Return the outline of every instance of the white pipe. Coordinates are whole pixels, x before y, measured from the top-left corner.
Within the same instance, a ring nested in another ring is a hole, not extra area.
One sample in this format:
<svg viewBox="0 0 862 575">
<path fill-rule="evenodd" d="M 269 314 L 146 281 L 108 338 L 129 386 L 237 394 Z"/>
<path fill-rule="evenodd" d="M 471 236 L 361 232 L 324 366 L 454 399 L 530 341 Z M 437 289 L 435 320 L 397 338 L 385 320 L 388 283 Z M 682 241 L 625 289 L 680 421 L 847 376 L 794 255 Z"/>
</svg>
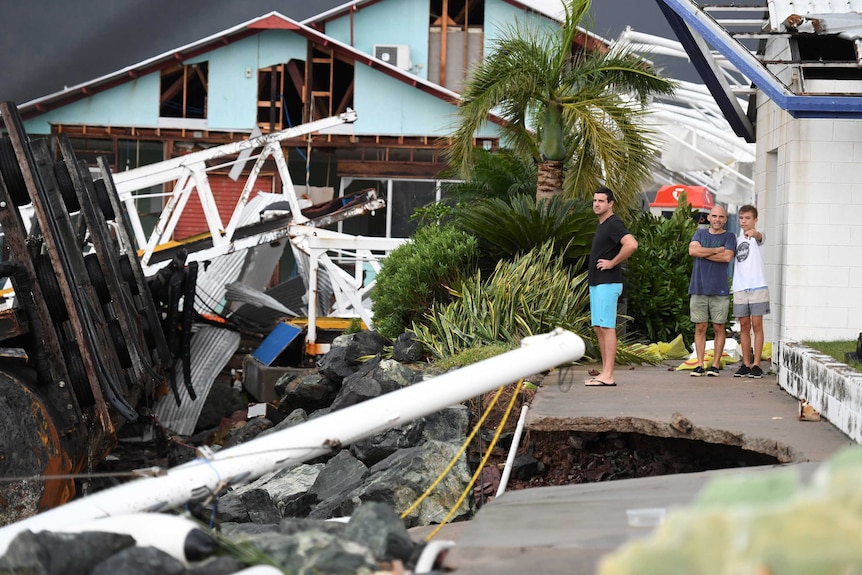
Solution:
<svg viewBox="0 0 862 575">
<path fill-rule="evenodd" d="M 431 572 L 441 553 L 454 547 L 457 544 L 451 540 L 437 540 L 435 539 L 427 543 L 422 551 L 414 569 L 414 574 L 419 575 Z"/>
<path fill-rule="evenodd" d="M 519 447 L 521 435 L 525 424 L 526 417 L 529 407 L 528 405 L 523 405 L 512 441 L 504 468 L 495 497 L 499 497 L 505 492 L 515 457 Z"/>
<path fill-rule="evenodd" d="M 132 481 L 71 502 L 37 515 L 0 528 L 0 555 L 4 554 L 13 538 L 22 531 L 62 531 L 65 527 L 104 517 L 140 512 L 160 511 L 181 505 L 191 500 L 199 500 L 220 492 L 228 486 L 252 480 L 272 470 L 286 467 L 330 452 L 350 443 L 459 403 L 520 379 L 581 358 L 585 350 L 584 341 L 576 334 L 559 328 L 550 333 L 525 338 L 520 348 L 417 384 L 356 404 L 285 430 L 257 438 L 247 443 L 217 452 L 168 470 L 165 475 Z"/>
</svg>

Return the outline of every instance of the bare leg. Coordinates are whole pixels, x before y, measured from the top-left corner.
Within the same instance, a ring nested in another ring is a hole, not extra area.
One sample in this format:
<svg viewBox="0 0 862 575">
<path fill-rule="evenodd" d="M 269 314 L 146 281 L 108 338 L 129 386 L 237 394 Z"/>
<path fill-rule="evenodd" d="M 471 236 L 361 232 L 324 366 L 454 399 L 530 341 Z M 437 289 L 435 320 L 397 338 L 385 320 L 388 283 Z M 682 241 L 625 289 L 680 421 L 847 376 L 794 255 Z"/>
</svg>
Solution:
<svg viewBox="0 0 862 575">
<path fill-rule="evenodd" d="M 707 322 L 695 324 L 695 332 L 694 337 L 695 345 L 695 349 L 697 357 L 697 366 L 704 367 L 705 346 L 706 342 Z"/>
<path fill-rule="evenodd" d="M 715 324 L 714 322 L 713 327 L 715 333 L 714 342 L 714 355 L 713 366 L 720 369 L 721 359 L 723 353 L 726 337 L 724 326 L 724 324 Z"/>
<path fill-rule="evenodd" d="M 750 316 L 754 334 L 754 350 L 753 365 L 760 366 L 761 359 L 764 343 L 763 316 Z"/>
<path fill-rule="evenodd" d="M 742 357 L 744 365 L 750 367 L 752 364 L 750 356 L 751 342 L 751 316 L 746 316 L 738 318 L 740 326 L 740 345 L 742 349 Z"/>
<path fill-rule="evenodd" d="M 606 383 L 610 383 L 614 382 L 614 374 L 615 358 L 617 350 L 617 340 L 615 328 L 594 327 L 598 337 L 602 343 L 600 344 L 602 356 L 602 371 L 596 378 Z"/>
<path fill-rule="evenodd" d="M 606 328 L 598 326 L 592 326 L 596 335 L 602 362 L 602 370 L 597 376 L 589 378 L 586 381 L 597 379 L 607 383 L 613 383 L 613 373 L 617 348 L 617 341 L 615 328 Z"/>
</svg>

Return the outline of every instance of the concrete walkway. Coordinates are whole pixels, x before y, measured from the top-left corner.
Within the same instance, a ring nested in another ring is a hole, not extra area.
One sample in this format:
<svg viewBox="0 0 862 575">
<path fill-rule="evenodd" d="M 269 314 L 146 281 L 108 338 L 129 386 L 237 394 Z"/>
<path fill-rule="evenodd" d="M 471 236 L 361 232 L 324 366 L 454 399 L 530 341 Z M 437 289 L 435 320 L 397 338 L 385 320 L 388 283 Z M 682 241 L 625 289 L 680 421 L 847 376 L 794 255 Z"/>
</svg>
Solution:
<svg viewBox="0 0 862 575">
<path fill-rule="evenodd" d="M 532 402 L 526 428 L 547 431 L 561 430 L 634 432 L 735 445 L 775 456 L 807 477 L 821 462 L 852 441 L 827 421 L 799 421 L 799 402 L 777 386 L 774 374 L 760 380 L 733 378 L 735 365 L 722 372 L 720 377 L 690 377 L 688 371 L 674 371 L 679 362 L 668 362 L 662 365 L 617 368 L 616 387 L 584 387 L 588 365 L 549 373 Z M 437 537 L 454 539 L 458 544 L 447 555 L 443 566 L 461 575 L 496 574 L 594 574 L 600 558 L 629 540 L 649 534 L 650 527 L 629 527 L 626 509 L 670 508 L 687 504 L 710 479 L 720 474 L 761 473 L 773 467 L 760 467 L 634 479 L 506 492 L 503 496 L 484 506 L 470 523 L 450 526 Z"/>
</svg>

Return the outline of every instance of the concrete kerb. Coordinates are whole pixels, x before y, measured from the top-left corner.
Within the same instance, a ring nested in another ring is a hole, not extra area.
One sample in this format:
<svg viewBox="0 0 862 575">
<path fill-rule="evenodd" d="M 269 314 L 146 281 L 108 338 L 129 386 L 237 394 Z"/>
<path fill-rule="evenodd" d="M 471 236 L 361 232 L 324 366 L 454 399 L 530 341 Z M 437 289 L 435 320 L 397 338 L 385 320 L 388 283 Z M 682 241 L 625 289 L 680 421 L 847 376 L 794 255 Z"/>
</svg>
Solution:
<svg viewBox="0 0 862 575">
<path fill-rule="evenodd" d="M 792 396 L 802 401 L 807 401 L 812 407 L 855 442 L 862 442 L 862 374 L 847 365 L 836 360 L 798 342 L 781 342 L 777 349 L 778 385 Z"/>
</svg>

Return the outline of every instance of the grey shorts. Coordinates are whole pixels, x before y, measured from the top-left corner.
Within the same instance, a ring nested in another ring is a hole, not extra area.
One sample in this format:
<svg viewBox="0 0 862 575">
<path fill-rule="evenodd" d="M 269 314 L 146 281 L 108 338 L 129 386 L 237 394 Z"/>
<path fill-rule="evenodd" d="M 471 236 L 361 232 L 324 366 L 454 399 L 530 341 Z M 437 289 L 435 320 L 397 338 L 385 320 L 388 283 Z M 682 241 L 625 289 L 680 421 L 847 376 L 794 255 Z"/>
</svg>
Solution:
<svg viewBox="0 0 862 575">
<path fill-rule="evenodd" d="M 722 325 L 727 322 L 730 302 L 730 296 L 708 295 L 691 295 L 690 300 L 690 315 L 692 323 L 705 323 L 709 322 Z"/>
<path fill-rule="evenodd" d="M 758 289 L 733 292 L 733 313 L 734 317 L 762 316 L 770 313 L 769 300 L 770 300 L 768 287 Z"/>
</svg>

